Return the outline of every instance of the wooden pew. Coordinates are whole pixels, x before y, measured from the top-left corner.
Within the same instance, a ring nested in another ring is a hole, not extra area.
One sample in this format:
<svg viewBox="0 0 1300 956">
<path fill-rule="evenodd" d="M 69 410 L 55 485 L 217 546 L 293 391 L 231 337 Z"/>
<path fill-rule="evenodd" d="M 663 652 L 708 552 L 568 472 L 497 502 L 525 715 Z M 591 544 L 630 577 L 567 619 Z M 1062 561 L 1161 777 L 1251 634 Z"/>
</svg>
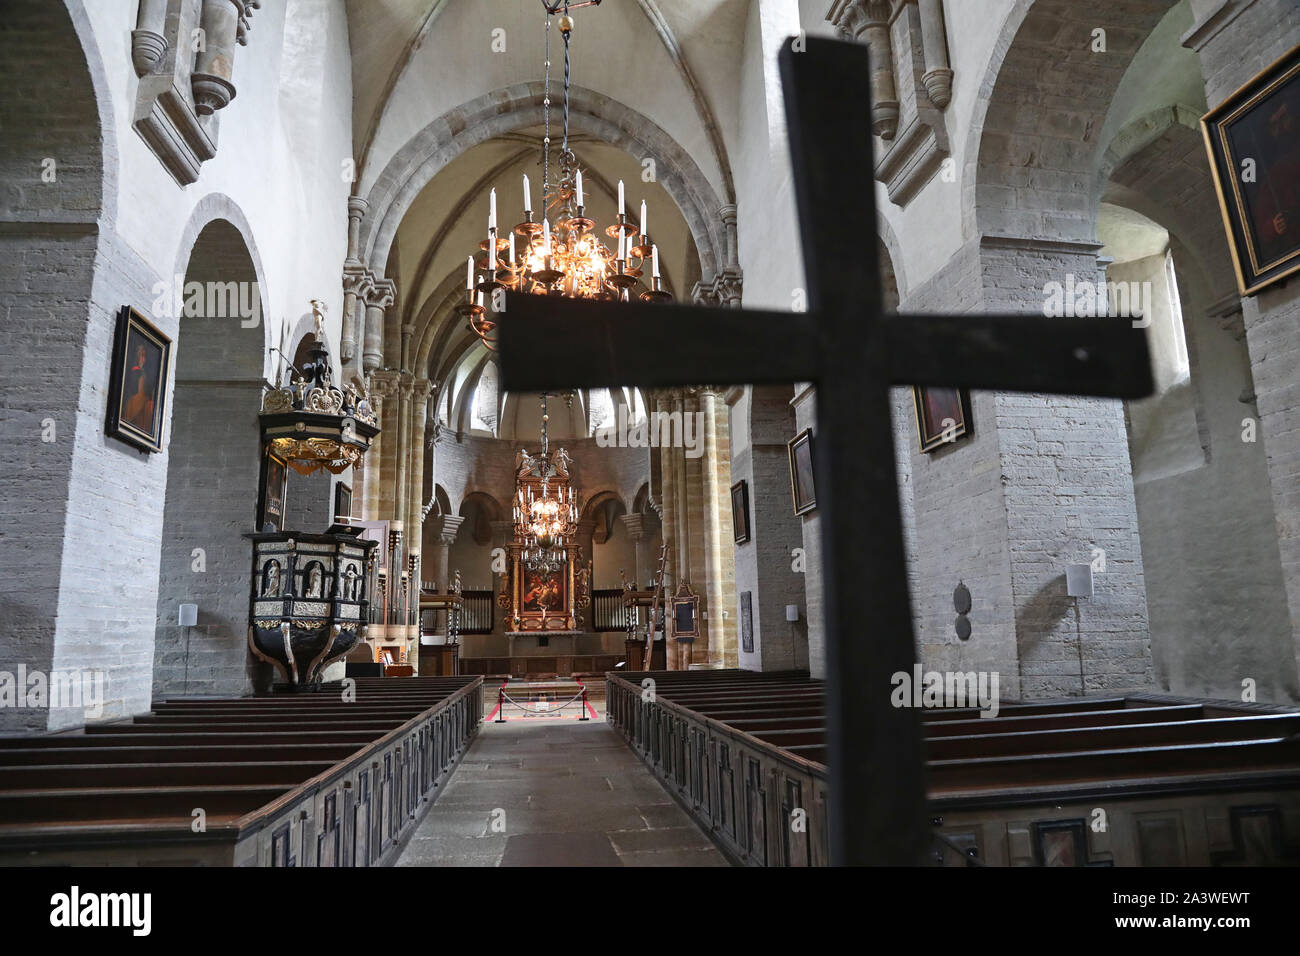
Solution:
<svg viewBox="0 0 1300 956">
<path fill-rule="evenodd" d="M 379 865 L 391 859 L 401 839 L 427 807 L 481 723 L 482 678 L 463 678 L 357 679 L 355 703 L 329 692 L 222 700 L 167 699 L 131 721 L 87 727 L 84 732 L 0 740 L 0 863 L 159 863 L 239 865 Z"/>
<path fill-rule="evenodd" d="M 996 862 L 1019 864 L 1051 861 L 1180 863 L 1246 859 L 1260 853 L 1258 837 L 1247 845 L 1237 824 L 1243 814 L 1272 813 L 1273 852 L 1284 856 L 1293 845 L 1300 864 L 1300 710 L 1141 694 L 1001 704 L 996 717 L 982 716 L 977 708 L 925 709 L 920 715 L 927 746 L 930 804 L 937 829 L 935 861 L 969 863 L 984 846 Z M 824 702 L 819 683 L 804 675 L 717 671 L 607 674 L 607 718 L 733 859 L 752 865 L 814 865 L 825 863 L 826 741 Z M 1126 832 L 1122 842 L 1085 825 L 1095 812 L 1108 806 Z M 796 809 L 806 814 L 805 837 L 791 837 L 787 819 Z M 1077 848 L 1062 856 L 1052 835 L 1067 826 Z M 640 683 L 651 677 L 655 694 L 646 697 Z M 1148 838 L 1158 820 L 1161 839 Z"/>
</svg>

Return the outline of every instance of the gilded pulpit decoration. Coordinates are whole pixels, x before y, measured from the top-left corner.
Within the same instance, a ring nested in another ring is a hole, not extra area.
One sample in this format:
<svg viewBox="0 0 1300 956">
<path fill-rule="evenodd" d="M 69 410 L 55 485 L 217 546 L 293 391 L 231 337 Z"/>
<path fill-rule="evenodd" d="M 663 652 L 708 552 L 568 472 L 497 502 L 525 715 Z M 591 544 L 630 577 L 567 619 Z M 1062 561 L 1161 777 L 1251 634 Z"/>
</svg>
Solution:
<svg viewBox="0 0 1300 956">
<path fill-rule="evenodd" d="M 310 360 L 303 369 L 286 368 L 284 383 L 264 393 L 260 418 L 264 443 L 295 470 L 305 475 L 324 469 L 338 475 L 358 463 L 379 431 L 377 416 L 368 399 L 350 384 L 340 389 L 332 383 L 332 368 L 324 337 L 322 305 L 314 299 L 312 305 L 317 330 L 315 343 L 310 352 Z"/>
</svg>

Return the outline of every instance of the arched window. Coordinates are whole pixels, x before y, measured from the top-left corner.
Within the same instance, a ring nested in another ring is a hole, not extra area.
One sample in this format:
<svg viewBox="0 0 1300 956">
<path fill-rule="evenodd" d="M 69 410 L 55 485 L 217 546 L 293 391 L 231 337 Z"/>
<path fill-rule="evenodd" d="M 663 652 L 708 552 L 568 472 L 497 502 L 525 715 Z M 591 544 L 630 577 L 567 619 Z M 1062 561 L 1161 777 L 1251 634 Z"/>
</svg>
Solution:
<svg viewBox="0 0 1300 956">
<path fill-rule="evenodd" d="M 474 393 L 471 417 L 471 428 L 481 429 L 496 434 L 498 419 L 498 401 L 499 393 L 497 368 L 495 363 L 488 363 L 483 369 Z"/>
<path fill-rule="evenodd" d="M 608 389 L 596 389 L 588 393 L 590 429 L 593 433 L 598 429 L 614 425 L 616 420 L 614 403 Z"/>
</svg>

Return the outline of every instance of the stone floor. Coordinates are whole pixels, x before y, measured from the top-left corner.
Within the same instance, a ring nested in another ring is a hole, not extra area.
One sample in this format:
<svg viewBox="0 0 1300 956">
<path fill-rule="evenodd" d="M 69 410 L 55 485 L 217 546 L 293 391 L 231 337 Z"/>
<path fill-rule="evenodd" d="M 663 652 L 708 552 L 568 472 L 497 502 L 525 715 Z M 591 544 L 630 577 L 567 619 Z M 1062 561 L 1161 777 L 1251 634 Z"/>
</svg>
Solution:
<svg viewBox="0 0 1300 956">
<path fill-rule="evenodd" d="M 501 724 L 486 721 L 451 779 L 400 855 L 397 866 L 725 866 L 728 862 L 602 718 L 585 722 L 566 718 L 513 719 Z"/>
</svg>

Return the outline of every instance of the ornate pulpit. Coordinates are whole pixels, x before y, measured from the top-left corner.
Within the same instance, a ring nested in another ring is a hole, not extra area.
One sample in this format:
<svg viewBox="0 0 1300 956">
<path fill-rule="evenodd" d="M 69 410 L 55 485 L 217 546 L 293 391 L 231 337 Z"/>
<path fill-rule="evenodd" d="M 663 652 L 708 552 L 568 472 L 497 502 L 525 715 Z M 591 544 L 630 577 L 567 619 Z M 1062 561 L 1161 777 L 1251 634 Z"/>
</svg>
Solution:
<svg viewBox="0 0 1300 956">
<path fill-rule="evenodd" d="M 250 634 L 250 646 L 255 656 L 277 666 L 291 689 L 310 689 L 319 684 L 319 675 L 325 666 L 347 654 L 362 639 L 368 620 L 370 602 L 368 564 L 376 542 L 357 537 L 358 529 L 347 529 L 332 533 L 271 532 L 250 535 L 254 543 L 254 576 Z"/>
<path fill-rule="evenodd" d="M 251 576 L 249 645 L 254 656 L 277 666 L 290 690 L 317 689 L 324 667 L 345 655 L 365 636 L 369 615 L 376 543 L 359 537 L 360 528 L 337 525 L 316 532 L 265 527 L 248 536 L 253 542 L 253 563 Z M 283 383 L 264 392 L 260 417 L 263 451 L 304 476 L 324 470 L 337 475 L 359 462 L 380 430 L 366 398 L 350 385 L 342 389 L 333 385 L 321 303 L 312 301 L 317 333 L 305 368 L 287 368 Z"/>
</svg>

